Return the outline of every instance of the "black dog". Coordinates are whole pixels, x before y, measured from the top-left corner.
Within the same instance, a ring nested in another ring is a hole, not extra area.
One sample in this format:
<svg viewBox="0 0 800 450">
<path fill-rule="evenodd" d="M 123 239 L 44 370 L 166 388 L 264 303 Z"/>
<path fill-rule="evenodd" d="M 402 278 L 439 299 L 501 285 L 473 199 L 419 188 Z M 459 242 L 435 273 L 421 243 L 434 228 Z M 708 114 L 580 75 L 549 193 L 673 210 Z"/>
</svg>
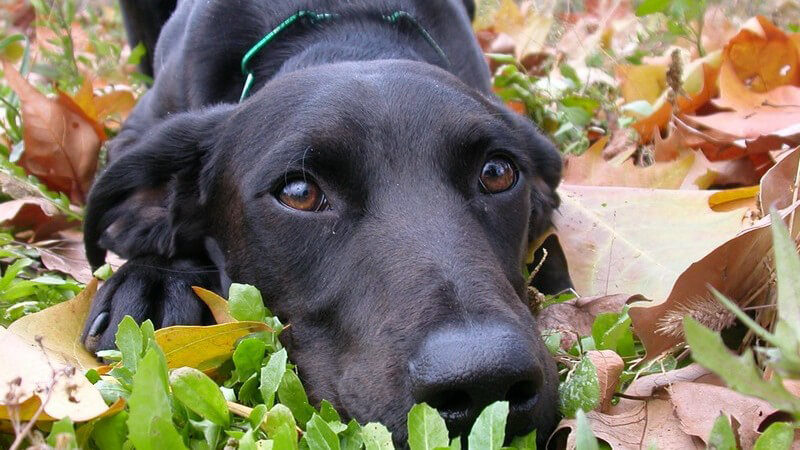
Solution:
<svg viewBox="0 0 800 450">
<path fill-rule="evenodd" d="M 471 0 L 182 0 L 162 29 L 154 55 L 155 85 L 142 99 L 109 150 L 112 162 L 91 192 L 85 228 L 86 251 L 93 265 L 101 265 L 107 248 L 130 259 L 98 293 L 83 337 L 89 349 L 110 348 L 118 321 L 127 313 L 138 320 L 152 319 L 157 327 L 209 322 L 208 313 L 189 288 L 197 284 L 224 293 L 232 280 L 258 286 L 271 310 L 292 326 L 283 336 L 313 400 L 328 399 L 348 417 L 387 424 L 398 442 L 405 441 L 405 414 L 414 402 L 427 402 L 442 412 L 454 434 L 464 434 L 482 407 L 496 400 L 510 400 L 509 433 L 524 433 L 537 426 L 545 439 L 557 420 L 557 373 L 526 303 L 526 284 L 522 271 L 529 247 L 550 226 L 561 169 L 561 157 L 528 120 L 510 111 L 491 94 L 488 68 L 470 29 Z M 148 1 L 127 2 L 129 28 L 160 26 L 158 18 L 146 22 Z M 545 266 L 539 289 L 552 292 L 569 283 L 563 271 Z M 268 40 L 241 69 L 242 57 L 273 30 Z"/>
</svg>

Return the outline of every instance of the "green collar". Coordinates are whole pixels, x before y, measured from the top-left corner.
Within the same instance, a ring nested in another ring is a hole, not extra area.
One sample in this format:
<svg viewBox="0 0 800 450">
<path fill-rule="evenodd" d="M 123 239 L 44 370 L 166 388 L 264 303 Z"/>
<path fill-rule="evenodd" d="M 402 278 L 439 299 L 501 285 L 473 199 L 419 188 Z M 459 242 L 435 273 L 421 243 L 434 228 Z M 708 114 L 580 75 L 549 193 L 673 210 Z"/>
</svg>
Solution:
<svg viewBox="0 0 800 450">
<path fill-rule="evenodd" d="M 242 73 L 246 78 L 245 83 L 240 98 L 240 102 L 247 98 L 254 82 L 254 75 L 252 71 L 248 66 L 252 58 L 284 30 L 297 21 L 302 18 L 308 18 L 312 23 L 323 22 L 338 18 L 338 14 L 312 12 L 312 11 L 301 10 L 286 19 L 282 22 L 248 50 L 245 54 L 241 61 L 241 67 Z M 397 11 L 391 14 L 381 16 L 385 22 L 392 24 L 398 23 L 400 20 L 404 20 L 413 25 L 420 34 L 436 52 L 443 61 L 449 66 L 450 62 L 445 53 L 425 28 L 411 15 L 404 11 Z"/>
</svg>

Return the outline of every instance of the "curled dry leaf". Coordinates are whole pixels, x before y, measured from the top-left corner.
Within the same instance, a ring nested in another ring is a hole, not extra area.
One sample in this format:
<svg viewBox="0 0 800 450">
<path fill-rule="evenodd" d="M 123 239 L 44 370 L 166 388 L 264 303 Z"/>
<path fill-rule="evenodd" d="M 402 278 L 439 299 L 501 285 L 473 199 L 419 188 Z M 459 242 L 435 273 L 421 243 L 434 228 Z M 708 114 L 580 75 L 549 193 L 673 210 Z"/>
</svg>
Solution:
<svg viewBox="0 0 800 450">
<path fill-rule="evenodd" d="M 588 351 L 586 356 L 590 359 L 596 370 L 599 384 L 599 390 L 600 394 L 598 406 L 600 412 L 607 412 L 610 408 L 612 399 L 619 383 L 619 378 L 624 368 L 624 362 L 620 356 L 612 350 Z"/>
<path fill-rule="evenodd" d="M 42 337 L 42 344 L 48 357 L 51 361 L 74 366 L 83 371 L 101 366 L 96 357 L 83 347 L 80 337 L 95 293 L 97 289 L 97 280 L 92 279 L 83 291 L 74 298 L 41 311 L 21 318 L 10 325 L 8 330 L 18 336 L 32 346 L 37 336 Z M 0 353 L 5 350 L 0 346 Z"/>
<path fill-rule="evenodd" d="M 800 161 L 800 147 L 784 153 L 779 157 L 776 163 L 764 176 L 761 181 L 760 200 L 761 210 L 766 213 L 772 208 L 781 209 L 785 208 L 793 202 L 795 193 L 794 188 L 797 182 L 798 170 L 798 164 Z"/>
<path fill-rule="evenodd" d="M 676 280 L 688 267 L 737 234 L 742 229 L 742 220 L 746 212 L 744 208 L 728 212 L 714 212 L 708 204 L 713 191 L 687 191 L 563 185 L 559 190 L 563 204 L 554 219 L 569 266 L 569 271 L 577 292 L 581 295 L 591 296 L 625 292 L 638 293 L 649 299 L 666 299 Z"/>
<path fill-rule="evenodd" d="M 549 306 L 539 313 L 537 320 L 540 329 L 557 331 L 562 333 L 561 345 L 564 350 L 569 350 L 576 341 L 578 336 L 591 336 L 592 326 L 597 316 L 603 313 L 618 313 L 622 310 L 624 305 L 630 302 L 644 300 L 644 297 L 619 294 L 606 296 L 582 297 Z"/>
<path fill-rule="evenodd" d="M 697 301 L 710 298 L 707 286 L 711 285 L 741 306 L 753 306 L 762 303 L 770 275 L 770 265 L 772 244 L 769 217 L 765 217 L 750 227 L 719 245 L 685 269 L 675 281 L 667 295 L 650 297 L 655 302 L 632 306 L 629 312 L 635 331 L 646 349 L 648 358 L 653 358 L 683 341 L 681 320 L 688 306 Z M 784 219 L 800 208 L 800 201 L 780 211 Z M 793 235 L 800 229 L 800 220 L 795 220 Z"/>
<path fill-rule="evenodd" d="M 752 448 L 760 433 L 760 427 L 768 417 L 778 411 L 767 402 L 756 398 L 745 396 L 725 387 L 693 382 L 679 382 L 671 385 L 668 389 L 683 431 L 706 442 L 711 433 L 714 422 L 720 415 L 724 414 L 736 420 L 739 424 L 737 431 L 742 448 Z"/>
<path fill-rule="evenodd" d="M 86 257 L 82 233 L 75 230 L 66 230 L 58 233 L 49 240 L 36 242 L 32 244 L 39 252 L 43 265 L 49 269 L 71 275 L 76 280 L 86 284 L 94 277 Z M 113 269 L 116 270 L 125 262 L 115 254 L 109 252 L 106 259 Z"/>
<path fill-rule="evenodd" d="M 29 421 L 44 402 L 44 413 L 37 420 L 53 421 L 67 416 L 75 422 L 89 421 L 105 413 L 109 410 L 100 393 L 83 374 L 81 370 L 70 369 L 67 365 L 51 358 L 50 353 L 43 353 L 36 343 L 23 338 L 11 331 L 0 327 L 0 353 L 3 363 L 0 367 L 0 419 L 9 419 L 11 412 L 9 406 L 18 405 L 20 418 Z M 20 384 L 12 382 L 18 379 Z"/>
<path fill-rule="evenodd" d="M 661 390 L 679 382 L 694 382 L 719 385 L 722 384 L 721 380 L 707 369 L 696 363 L 693 363 L 685 367 L 660 373 L 644 376 L 632 382 L 625 391 L 625 395 L 640 397 L 650 397 L 655 395 L 657 391 Z M 622 399 L 618 405 L 616 410 L 621 409 L 625 409 L 626 403 L 635 400 Z"/>
<path fill-rule="evenodd" d="M 191 286 L 196 295 L 207 305 L 215 320 L 219 324 L 236 322 L 236 319 L 230 314 L 227 300 L 212 291 L 196 286 Z"/>
<path fill-rule="evenodd" d="M 24 198 L 20 199 L 7 201 L 0 204 L 0 223 L 23 229 L 29 229 L 33 230 L 35 238 L 46 238 L 59 231 L 76 225 L 76 222 L 67 220 L 51 202 L 41 198 Z"/>
<path fill-rule="evenodd" d="M 79 108 L 63 94 L 58 99 L 50 99 L 33 87 L 9 63 L 3 63 L 5 78 L 9 85 L 20 97 L 25 149 L 18 163 L 29 173 L 35 175 L 51 189 L 68 193 L 72 202 L 83 204 L 97 168 L 98 153 L 104 136 L 97 133 L 97 126 L 84 114 L 79 113 Z"/>
</svg>

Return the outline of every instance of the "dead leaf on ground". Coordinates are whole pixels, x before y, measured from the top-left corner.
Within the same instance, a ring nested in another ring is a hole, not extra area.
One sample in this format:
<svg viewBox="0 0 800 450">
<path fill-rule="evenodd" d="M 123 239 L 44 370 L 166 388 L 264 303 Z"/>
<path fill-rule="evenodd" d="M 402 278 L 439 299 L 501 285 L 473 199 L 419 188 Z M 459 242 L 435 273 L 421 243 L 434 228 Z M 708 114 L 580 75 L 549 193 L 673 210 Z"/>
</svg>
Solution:
<svg viewBox="0 0 800 450">
<path fill-rule="evenodd" d="M 649 397 L 654 395 L 658 391 L 680 382 L 694 382 L 719 385 L 722 384 L 721 380 L 707 369 L 696 363 L 693 363 L 685 367 L 642 377 L 632 382 L 625 391 L 626 396 Z M 622 398 L 619 407 L 624 402 L 631 402 L 632 400 Z"/>
<path fill-rule="evenodd" d="M 595 367 L 598 379 L 600 396 L 598 406 L 600 412 L 607 412 L 610 408 L 613 395 L 616 391 L 619 383 L 619 379 L 625 365 L 621 357 L 615 352 L 611 350 L 594 350 L 586 352 L 586 355 Z"/>
<path fill-rule="evenodd" d="M 576 341 L 578 336 L 591 336 L 592 326 L 597 316 L 603 313 L 618 313 L 622 310 L 624 305 L 630 302 L 644 300 L 644 297 L 621 294 L 616 295 L 589 297 L 582 297 L 551 305 L 541 311 L 537 316 L 537 322 L 541 330 L 551 330 L 562 333 L 561 346 L 564 350 L 569 350 Z"/>
<path fill-rule="evenodd" d="M 19 412 L 22 420 L 30 420 L 35 412 L 45 400 L 44 413 L 39 419 L 53 421 L 67 416 L 76 422 L 88 421 L 101 415 L 109 410 L 100 393 L 79 370 L 65 371 L 56 375 L 52 391 L 47 390 L 54 378 L 54 370 L 61 371 L 67 365 L 52 358 L 50 352 L 44 354 L 35 342 L 24 339 L 13 332 L 0 327 L 0 351 L 3 363 L 0 367 L 0 419 L 9 419 L 9 404 L 20 404 Z M 14 379 L 20 379 L 20 384 L 14 388 Z M 9 394 L 15 400 L 9 402 Z"/>
<path fill-rule="evenodd" d="M 58 233 L 50 239 L 43 241 L 35 242 L 31 245 L 36 248 L 39 252 L 43 265 L 49 269 L 71 275 L 78 282 L 87 283 L 94 278 L 88 261 L 86 257 L 82 233 L 75 230 L 67 230 Z M 106 260 L 116 271 L 125 261 L 109 251 Z"/>
<path fill-rule="evenodd" d="M 160 329 L 155 332 L 156 341 L 164 352 L 168 367 L 172 368 L 185 367 L 192 367 L 202 371 L 214 369 L 229 359 L 232 355 L 236 344 L 240 338 L 252 333 L 270 331 L 269 327 L 263 322 L 242 321 L 210 326 L 174 326 Z"/>
<path fill-rule="evenodd" d="M 36 336 L 41 336 L 43 345 L 51 361 L 74 366 L 83 371 L 101 366 L 96 357 L 84 348 L 80 338 L 94 295 L 97 289 L 97 280 L 92 279 L 81 293 L 72 299 L 47 308 L 42 311 L 22 317 L 10 325 L 8 330 L 32 345 L 35 341 Z M 0 346 L 0 353 L 6 349 Z"/>
<path fill-rule="evenodd" d="M 772 243 L 769 216 L 722 243 L 687 267 L 674 282 L 667 295 L 650 297 L 654 302 L 639 305 L 633 304 L 629 311 L 634 329 L 646 349 L 648 358 L 652 358 L 682 342 L 682 319 L 693 304 L 711 299 L 707 286 L 711 285 L 741 306 L 754 306 L 763 301 L 764 289 L 769 279 Z M 800 201 L 780 212 L 784 218 L 800 207 Z M 800 228 L 800 221 L 795 221 L 795 234 Z M 713 298 L 710 304 L 717 304 Z M 702 317 L 694 317 L 702 322 Z"/>
<path fill-rule="evenodd" d="M 52 203 L 41 198 L 25 198 L 3 202 L 0 206 L 0 223 L 22 229 L 29 229 L 33 231 L 35 238 L 46 238 L 59 231 L 76 226 L 77 222 L 68 220 Z"/>
<path fill-rule="evenodd" d="M 48 98 L 31 85 L 9 64 L 4 62 L 3 67 L 6 81 L 20 97 L 25 149 L 19 161 L 20 165 L 55 191 L 67 192 L 72 202 L 84 204 L 97 167 L 97 160 L 103 136 L 98 135 L 96 126 L 85 115 L 75 112 L 79 107 L 70 104 L 63 95 L 57 99 Z"/>
<path fill-rule="evenodd" d="M 713 212 L 708 202 L 714 191 L 689 191 L 563 185 L 559 188 L 562 204 L 554 219 L 569 266 L 569 271 L 577 292 L 581 295 L 591 296 L 627 292 L 638 293 L 647 298 L 656 299 L 666 298 L 677 278 L 691 265 L 737 234 L 742 228 L 742 221 L 746 211 L 742 209 L 729 212 Z"/>
<path fill-rule="evenodd" d="M 798 175 L 798 165 L 800 162 L 800 147 L 796 149 L 786 152 L 778 159 L 776 163 L 764 176 L 761 183 L 760 200 L 761 210 L 766 213 L 773 207 L 777 209 L 782 209 L 788 206 L 793 202 L 794 196 L 794 188 Z"/>
<path fill-rule="evenodd" d="M 767 402 L 753 397 L 745 396 L 725 387 L 701 383 L 687 382 L 679 382 L 673 384 L 668 388 L 672 401 L 675 406 L 675 413 L 680 421 L 683 432 L 696 437 L 707 443 L 709 437 L 715 421 L 721 413 L 730 417 L 737 421 L 739 425 L 737 432 L 742 448 L 752 448 L 760 433 L 761 424 L 771 415 L 778 411 Z"/>
<path fill-rule="evenodd" d="M 237 321 L 231 314 L 230 315 L 228 301 L 212 291 L 194 285 L 192 288 L 196 295 L 207 305 L 215 320 L 219 324 L 235 322 Z"/>
</svg>

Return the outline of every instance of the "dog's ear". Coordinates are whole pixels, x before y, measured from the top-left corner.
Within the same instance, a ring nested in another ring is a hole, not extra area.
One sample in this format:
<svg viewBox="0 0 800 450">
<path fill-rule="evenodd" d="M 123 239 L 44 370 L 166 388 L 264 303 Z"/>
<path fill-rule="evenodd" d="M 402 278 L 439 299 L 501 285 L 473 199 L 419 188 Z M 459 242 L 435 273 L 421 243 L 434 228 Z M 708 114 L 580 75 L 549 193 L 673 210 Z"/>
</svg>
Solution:
<svg viewBox="0 0 800 450">
<path fill-rule="evenodd" d="M 205 227 L 202 206 L 206 202 L 212 176 L 209 162 L 216 142 L 216 129 L 230 114 L 230 107 L 219 107 L 197 112 L 181 113 L 142 133 L 129 128 L 112 141 L 110 153 L 117 157 L 96 181 L 90 193 L 84 224 L 84 238 L 87 258 L 94 269 L 104 263 L 106 250 L 111 250 L 125 258 L 146 255 L 158 255 L 166 257 L 189 256 L 201 249 Z"/>
</svg>

